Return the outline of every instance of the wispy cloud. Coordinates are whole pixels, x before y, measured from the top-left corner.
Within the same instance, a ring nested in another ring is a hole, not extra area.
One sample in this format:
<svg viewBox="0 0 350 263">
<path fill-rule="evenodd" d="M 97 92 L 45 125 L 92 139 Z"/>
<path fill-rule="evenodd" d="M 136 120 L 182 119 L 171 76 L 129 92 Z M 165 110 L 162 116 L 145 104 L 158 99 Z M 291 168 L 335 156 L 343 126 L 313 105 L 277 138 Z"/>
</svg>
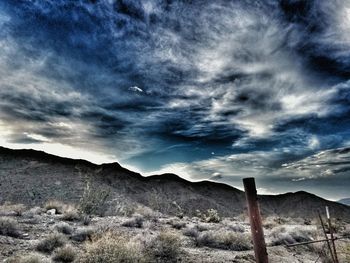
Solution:
<svg viewBox="0 0 350 263">
<path fill-rule="evenodd" d="M 186 169 L 186 163 L 196 164 L 206 176 L 196 171 L 195 178 L 207 177 L 206 169 L 218 166 L 222 171 L 215 171 L 223 175 L 228 171 L 267 177 L 276 169 L 275 162 L 290 163 L 322 150 L 343 147 L 349 139 L 349 75 L 350 21 L 348 17 L 350 5 L 343 1 L 216 1 L 212 2 L 147 0 L 143 1 L 46 1 L 6 1 L 0 3 L 0 129 L 4 142 L 33 147 L 57 144 L 84 149 L 94 148 L 107 157 L 113 156 L 123 162 L 149 171 L 167 165 L 173 169 Z M 241 168 L 226 165 L 233 156 Z M 255 160 L 244 167 L 244 161 Z M 271 167 L 265 164 L 273 160 Z"/>
</svg>

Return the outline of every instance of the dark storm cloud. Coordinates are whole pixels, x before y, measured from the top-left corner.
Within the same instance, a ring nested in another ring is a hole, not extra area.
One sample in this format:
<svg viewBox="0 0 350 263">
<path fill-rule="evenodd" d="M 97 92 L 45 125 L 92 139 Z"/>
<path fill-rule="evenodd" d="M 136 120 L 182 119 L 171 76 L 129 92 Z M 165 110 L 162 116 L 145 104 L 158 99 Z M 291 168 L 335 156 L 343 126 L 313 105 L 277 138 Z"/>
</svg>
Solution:
<svg viewBox="0 0 350 263">
<path fill-rule="evenodd" d="M 307 157 L 319 151 L 344 146 L 349 140 L 349 89 L 350 5 L 342 1 L 303 1 L 299 0 L 261 1 L 164 1 L 160 0 L 132 1 L 123 0 L 75 1 L 58 0 L 28 1 L 0 1 L 0 120 L 8 140 L 25 143 L 26 136 L 88 148 L 92 142 L 102 151 L 139 166 L 150 162 L 147 157 L 159 160 L 154 168 L 174 162 L 198 161 L 213 158 L 227 158 L 233 154 L 238 154 L 261 157 L 270 169 L 276 169 L 279 165 Z M 254 166 L 250 173 L 259 174 L 259 169 Z"/>
</svg>

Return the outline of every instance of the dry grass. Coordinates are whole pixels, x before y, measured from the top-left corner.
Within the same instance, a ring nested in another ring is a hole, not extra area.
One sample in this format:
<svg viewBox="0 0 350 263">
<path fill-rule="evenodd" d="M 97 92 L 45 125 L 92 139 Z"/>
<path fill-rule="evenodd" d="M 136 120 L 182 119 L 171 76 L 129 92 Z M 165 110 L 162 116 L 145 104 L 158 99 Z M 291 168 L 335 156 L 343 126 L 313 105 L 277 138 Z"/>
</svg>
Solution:
<svg viewBox="0 0 350 263">
<path fill-rule="evenodd" d="M 89 239 L 90 240 L 91 240 L 93 235 L 95 232 L 95 230 L 94 229 L 90 227 L 85 227 L 87 228 L 81 228 L 77 229 L 75 233 L 71 236 L 72 240 L 79 242 L 83 242 Z"/>
<path fill-rule="evenodd" d="M 28 255 L 16 256 L 8 259 L 8 260 L 4 261 L 7 263 L 46 263 L 47 261 L 43 259 L 42 258 L 40 255 L 34 254 L 30 254 Z"/>
<path fill-rule="evenodd" d="M 199 234 L 199 232 L 197 228 L 195 227 L 188 227 L 184 229 L 183 230 L 183 235 L 190 237 L 197 238 Z"/>
<path fill-rule="evenodd" d="M 179 230 L 185 227 L 186 227 L 186 223 L 178 220 L 171 220 L 169 223 L 173 228 Z"/>
<path fill-rule="evenodd" d="M 57 248 L 64 246 L 66 242 L 66 239 L 64 235 L 56 233 L 52 234 L 51 234 L 44 239 L 40 241 L 39 242 L 36 247 L 37 250 L 41 252 L 47 253 L 51 253 L 52 252 Z"/>
<path fill-rule="evenodd" d="M 57 224 L 55 227 L 57 231 L 64 234 L 69 235 L 73 233 L 73 228 L 67 223 L 64 222 Z"/>
<path fill-rule="evenodd" d="M 143 263 L 147 262 L 142 252 L 142 247 L 139 243 L 131 241 L 127 238 L 123 236 L 118 233 L 107 232 L 100 236 L 94 238 L 92 242 L 87 244 L 85 248 L 85 253 L 79 258 L 78 263 L 96 263 L 100 262 L 107 263 L 114 263 L 118 262 L 129 263 Z"/>
<path fill-rule="evenodd" d="M 141 215 L 135 215 L 133 218 L 129 219 L 122 223 L 122 226 L 129 227 L 141 228 L 143 227 L 144 219 Z"/>
<path fill-rule="evenodd" d="M 167 231 L 163 231 L 154 239 L 149 243 L 146 249 L 146 253 L 151 261 L 149 262 L 177 262 L 179 257 L 182 252 L 181 245 L 181 239 L 177 233 Z"/>
<path fill-rule="evenodd" d="M 58 248 L 55 252 L 53 256 L 53 260 L 56 262 L 60 262 L 67 263 L 72 262 L 75 260 L 77 252 L 77 250 L 71 246 L 63 246 L 65 247 Z"/>
<path fill-rule="evenodd" d="M 300 242 L 304 242 L 314 240 L 317 236 L 317 234 L 315 230 L 308 229 L 306 228 L 302 228 L 301 226 L 298 228 L 276 227 L 271 231 L 270 235 L 271 241 L 271 245 L 284 245 L 296 243 Z"/>
<path fill-rule="evenodd" d="M 27 207 L 23 204 L 18 204 L 6 203 L 0 206 L 0 215 L 7 215 L 20 216 L 26 211 Z"/>
<path fill-rule="evenodd" d="M 251 249 L 251 241 L 249 235 L 235 232 L 222 231 L 220 230 L 218 231 L 207 231 L 200 234 L 196 237 L 196 242 L 197 246 L 204 246 L 221 249 L 237 251 L 243 251 Z"/>
<path fill-rule="evenodd" d="M 79 212 L 74 206 L 70 205 L 68 206 L 66 206 L 63 212 L 63 214 L 62 219 L 68 221 L 78 221 L 82 219 L 82 215 Z"/>
<path fill-rule="evenodd" d="M 94 186 L 89 182 L 88 181 L 84 189 L 84 192 L 80 200 L 79 205 L 79 211 L 84 214 L 89 215 L 98 215 L 103 216 L 106 211 L 108 210 L 107 203 L 107 199 L 110 193 L 109 191 L 98 186 Z"/>
<path fill-rule="evenodd" d="M 20 236 L 20 233 L 19 226 L 16 220 L 10 218 L 4 217 L 0 217 L 0 235 L 15 237 L 16 238 Z"/>
<path fill-rule="evenodd" d="M 55 200 L 48 200 L 44 205 L 44 209 L 47 211 L 53 209 L 55 209 L 57 214 L 62 214 L 64 211 L 67 205 L 61 201 Z"/>
</svg>

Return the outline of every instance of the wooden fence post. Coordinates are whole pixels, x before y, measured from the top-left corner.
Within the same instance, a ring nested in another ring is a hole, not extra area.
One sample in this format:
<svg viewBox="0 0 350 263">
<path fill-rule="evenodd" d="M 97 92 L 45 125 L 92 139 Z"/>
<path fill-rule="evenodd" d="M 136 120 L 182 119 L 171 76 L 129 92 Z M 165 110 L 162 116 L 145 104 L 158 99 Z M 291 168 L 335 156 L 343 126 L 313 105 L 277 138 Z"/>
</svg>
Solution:
<svg viewBox="0 0 350 263">
<path fill-rule="evenodd" d="M 255 182 L 255 178 L 244 178 L 243 181 L 245 192 L 248 207 L 248 211 L 250 220 L 251 230 L 254 248 L 256 263 L 268 263 L 268 256 L 264 236 L 260 211 L 257 199 L 257 194 Z"/>
<path fill-rule="evenodd" d="M 326 214 L 328 222 L 330 235 L 331 235 L 331 239 L 334 252 L 334 259 L 336 263 L 340 263 L 339 262 L 337 255 L 336 246 L 334 240 L 333 227 L 332 227 L 330 215 L 328 206 L 326 206 Z"/>
</svg>

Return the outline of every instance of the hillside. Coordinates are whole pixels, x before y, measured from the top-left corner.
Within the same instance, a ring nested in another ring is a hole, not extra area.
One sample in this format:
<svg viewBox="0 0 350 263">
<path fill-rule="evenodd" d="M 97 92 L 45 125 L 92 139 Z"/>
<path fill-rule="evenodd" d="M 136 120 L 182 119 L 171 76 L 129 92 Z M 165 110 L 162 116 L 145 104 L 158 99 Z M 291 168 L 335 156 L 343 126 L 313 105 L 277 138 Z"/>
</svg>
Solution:
<svg viewBox="0 0 350 263">
<path fill-rule="evenodd" d="M 236 216 L 245 212 L 245 198 L 243 192 L 228 185 L 206 181 L 192 183 L 172 174 L 167 174 L 145 177 L 122 167 L 117 163 L 96 165 L 86 161 L 63 158 L 32 150 L 15 150 L 0 148 L 0 204 L 8 201 L 16 203 L 22 203 L 30 205 L 39 205 L 50 199 L 55 199 L 74 203 L 79 201 L 88 182 L 97 191 L 101 190 L 108 191 L 109 195 L 108 200 L 109 204 L 107 213 L 112 214 L 140 204 L 167 213 L 173 214 L 178 212 L 180 207 L 185 214 L 193 215 L 197 209 L 202 211 L 211 208 L 217 209 L 223 216 Z M 273 196 L 271 195 L 260 196 L 261 209 L 264 216 L 275 215 L 282 216 L 312 218 L 316 216 L 317 210 L 322 210 L 326 204 L 331 208 L 332 215 L 348 220 L 350 216 L 350 207 L 323 199 L 307 192 L 297 192 Z"/>
<path fill-rule="evenodd" d="M 350 198 L 344 198 L 339 200 L 336 202 L 343 204 L 348 205 L 346 206 L 350 206 Z"/>
</svg>

